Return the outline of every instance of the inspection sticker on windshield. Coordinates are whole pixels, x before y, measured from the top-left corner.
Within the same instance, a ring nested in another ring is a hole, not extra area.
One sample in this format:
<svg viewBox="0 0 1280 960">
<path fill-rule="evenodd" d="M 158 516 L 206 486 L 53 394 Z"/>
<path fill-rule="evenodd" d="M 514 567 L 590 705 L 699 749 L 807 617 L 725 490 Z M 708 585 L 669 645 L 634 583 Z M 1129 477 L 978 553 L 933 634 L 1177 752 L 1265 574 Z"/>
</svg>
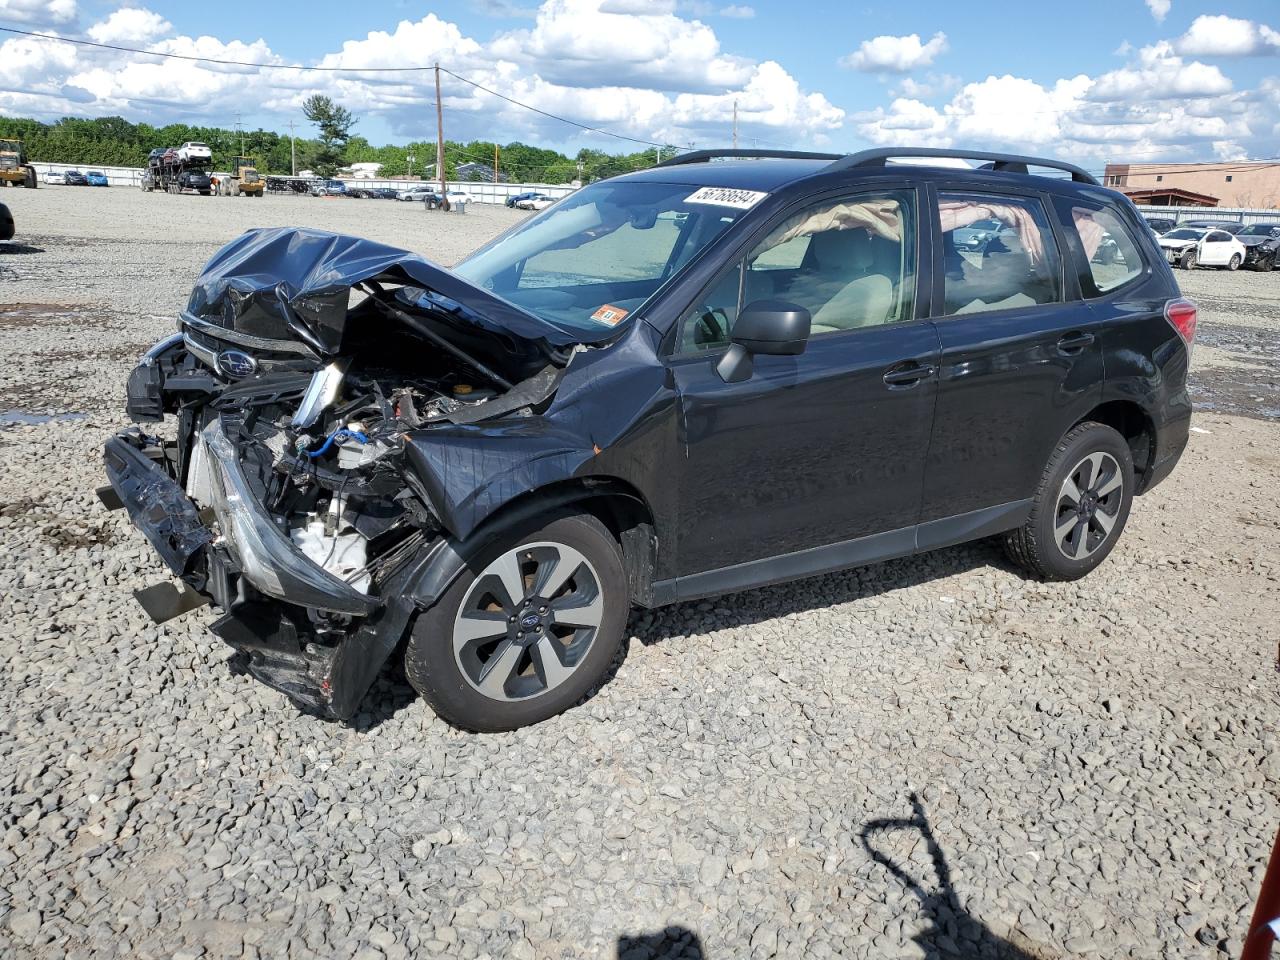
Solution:
<svg viewBox="0 0 1280 960">
<path fill-rule="evenodd" d="M 609 304 L 605 304 L 598 308 L 591 316 L 592 319 L 609 326 L 616 326 L 630 311 Z"/>
<path fill-rule="evenodd" d="M 725 206 L 741 209 L 750 209 L 768 196 L 766 192 L 727 188 L 713 187 L 702 187 L 685 199 L 685 203 L 692 203 Z"/>
</svg>

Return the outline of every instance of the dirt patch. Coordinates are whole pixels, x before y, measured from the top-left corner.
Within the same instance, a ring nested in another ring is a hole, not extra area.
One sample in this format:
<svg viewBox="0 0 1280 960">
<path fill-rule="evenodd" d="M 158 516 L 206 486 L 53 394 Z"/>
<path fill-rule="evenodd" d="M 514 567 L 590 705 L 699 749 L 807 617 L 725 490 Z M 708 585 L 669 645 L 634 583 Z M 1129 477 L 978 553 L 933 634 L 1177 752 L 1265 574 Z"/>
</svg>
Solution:
<svg viewBox="0 0 1280 960">
<path fill-rule="evenodd" d="M 47 303 L 16 303 L 0 305 L 0 328 L 50 325 L 64 323 L 88 311 L 82 306 Z"/>
</svg>

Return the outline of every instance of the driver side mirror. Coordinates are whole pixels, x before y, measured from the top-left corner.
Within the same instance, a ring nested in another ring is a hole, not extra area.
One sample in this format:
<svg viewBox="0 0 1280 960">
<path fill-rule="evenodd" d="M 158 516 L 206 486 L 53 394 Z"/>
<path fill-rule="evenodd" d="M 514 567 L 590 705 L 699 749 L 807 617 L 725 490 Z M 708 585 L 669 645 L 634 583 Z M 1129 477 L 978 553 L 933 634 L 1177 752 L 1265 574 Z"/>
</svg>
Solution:
<svg viewBox="0 0 1280 960">
<path fill-rule="evenodd" d="M 745 306 L 736 319 L 731 334 L 731 345 L 716 367 L 717 372 L 726 383 L 740 382 L 750 377 L 753 371 L 753 356 L 757 354 L 772 355 L 799 355 L 805 351 L 811 328 L 811 314 L 806 308 L 789 302 L 777 300 L 757 300 Z"/>
</svg>

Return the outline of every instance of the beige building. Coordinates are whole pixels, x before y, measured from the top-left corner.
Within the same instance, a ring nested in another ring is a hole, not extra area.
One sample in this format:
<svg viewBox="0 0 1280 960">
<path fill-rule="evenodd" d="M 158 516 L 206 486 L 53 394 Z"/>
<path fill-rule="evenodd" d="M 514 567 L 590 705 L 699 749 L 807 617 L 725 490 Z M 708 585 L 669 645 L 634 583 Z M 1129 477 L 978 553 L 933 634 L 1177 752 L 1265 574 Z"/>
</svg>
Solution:
<svg viewBox="0 0 1280 960">
<path fill-rule="evenodd" d="M 1192 202 L 1189 195 L 1199 195 L 1201 205 L 1212 206 L 1258 208 L 1280 208 L 1280 162 L 1251 161 L 1225 162 L 1196 164 L 1159 163 L 1137 164 L 1106 164 L 1104 184 L 1132 195 L 1135 202 L 1165 205 Z"/>
</svg>

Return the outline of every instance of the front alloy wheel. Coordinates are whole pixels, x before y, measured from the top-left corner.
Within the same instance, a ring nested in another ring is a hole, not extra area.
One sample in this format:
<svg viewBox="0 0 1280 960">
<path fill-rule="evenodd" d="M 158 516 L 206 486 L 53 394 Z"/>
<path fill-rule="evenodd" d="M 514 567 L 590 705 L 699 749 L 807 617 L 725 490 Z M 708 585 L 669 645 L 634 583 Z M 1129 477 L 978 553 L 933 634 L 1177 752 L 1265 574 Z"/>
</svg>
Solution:
<svg viewBox="0 0 1280 960">
<path fill-rule="evenodd" d="M 510 730 L 545 720 L 577 704 L 602 682 L 619 653 L 630 608 L 630 593 L 617 539 L 594 515 L 561 512 L 515 527 L 470 558 L 468 566 L 432 607 L 418 616 L 404 654 L 405 676 L 439 716 L 456 726 L 483 733 Z"/>
<path fill-rule="evenodd" d="M 564 683 L 583 662 L 603 620 L 603 601 L 597 571 L 581 552 L 562 543 L 538 542 L 512 548 L 490 563 L 471 585 L 454 620 L 453 645 L 458 666 L 472 686 L 487 697 L 500 701 L 520 700 L 544 694 Z"/>
<path fill-rule="evenodd" d="M 1183 269 L 1190 270 L 1195 268 L 1197 264 L 1197 256 L 1195 250 L 1192 249 L 1185 252 L 1181 259 L 1180 265 Z"/>
</svg>

